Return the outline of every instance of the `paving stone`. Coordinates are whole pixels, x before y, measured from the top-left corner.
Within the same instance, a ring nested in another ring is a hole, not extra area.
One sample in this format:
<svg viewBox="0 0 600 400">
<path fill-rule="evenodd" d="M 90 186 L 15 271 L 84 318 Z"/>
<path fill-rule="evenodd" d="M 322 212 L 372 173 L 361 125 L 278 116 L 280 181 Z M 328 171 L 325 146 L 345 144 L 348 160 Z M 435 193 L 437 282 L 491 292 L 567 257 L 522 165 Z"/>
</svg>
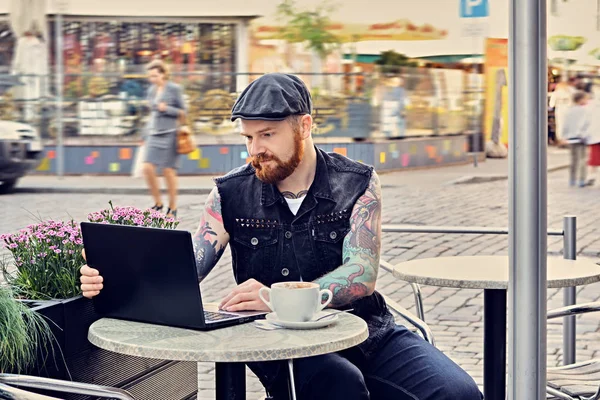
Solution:
<svg viewBox="0 0 600 400">
<path fill-rule="evenodd" d="M 467 185 L 427 185 L 411 181 L 407 174 L 406 182 L 383 188 L 384 201 L 383 220 L 388 223 L 401 224 L 506 227 L 508 220 L 508 182 L 497 182 Z M 482 291 L 421 286 L 428 321 L 442 350 L 448 349 L 448 355 L 459 363 L 481 386 L 483 341 L 482 316 L 483 300 Z M 128 195 L 14 193 L 9 196 L 0 196 L 0 217 L 2 233 L 16 231 L 41 218 L 85 220 L 88 213 L 108 207 L 109 199 L 116 205 L 146 207 L 152 204 L 150 196 Z M 395 263 L 416 258 L 476 254 L 507 254 L 507 236 L 444 234 L 386 234 L 382 240 L 384 246 L 383 259 Z M 596 212 L 600 190 L 598 186 L 574 191 L 567 186 L 567 176 L 565 171 L 548 174 L 548 219 L 550 228 L 562 229 L 562 216 L 569 214 L 578 215 L 578 258 L 584 255 L 596 257 L 600 254 L 600 213 Z M 600 357 L 600 314 L 590 314 L 577 319 L 577 361 Z M 219 301 L 235 284 L 231 268 L 231 255 L 229 249 L 215 268 L 202 284 L 202 293 L 205 301 Z M 180 229 L 195 231 L 198 224 L 200 205 L 204 203 L 205 195 L 182 195 L 179 200 Z M 382 272 L 378 290 L 401 302 L 408 310 L 414 311 L 414 301 L 410 286 L 397 280 L 390 274 Z M 548 364 L 559 365 L 562 361 L 562 319 L 548 322 Z M 214 365 L 202 362 L 199 366 L 199 380 L 203 389 L 199 394 L 199 399 L 214 399 Z M 600 301 L 600 283 L 578 288 L 577 295 L 578 302 Z M 252 376 L 248 380 L 248 399 L 258 399 L 264 394 L 259 381 Z M 562 306 L 562 290 L 548 289 L 549 307 Z M 562 254 L 562 237 L 548 237 L 548 249 L 556 254 Z M 0 250 L 0 256 L 7 251 Z"/>
</svg>

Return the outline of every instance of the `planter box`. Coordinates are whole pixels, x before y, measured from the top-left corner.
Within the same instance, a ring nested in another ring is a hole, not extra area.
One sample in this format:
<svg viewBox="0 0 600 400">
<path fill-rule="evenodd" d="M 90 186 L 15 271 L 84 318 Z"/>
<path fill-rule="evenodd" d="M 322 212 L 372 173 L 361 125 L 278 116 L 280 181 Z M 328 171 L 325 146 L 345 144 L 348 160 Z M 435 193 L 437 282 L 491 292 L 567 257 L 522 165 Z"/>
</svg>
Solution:
<svg viewBox="0 0 600 400">
<path fill-rule="evenodd" d="M 36 364 L 25 374 L 115 387 L 127 389 L 138 399 L 152 398 L 169 399 L 188 399 L 196 395 L 198 378 L 197 373 L 197 362 L 173 362 L 118 354 L 95 347 L 87 339 L 89 326 L 101 317 L 95 311 L 91 301 L 80 296 L 71 299 L 51 301 L 24 301 L 32 309 L 46 317 L 56 339 L 53 344 L 53 352 L 40 347 Z M 59 397 L 69 400 L 92 399 L 87 396 L 67 395 L 63 394 Z M 46 393 L 54 396 L 58 394 Z"/>
</svg>

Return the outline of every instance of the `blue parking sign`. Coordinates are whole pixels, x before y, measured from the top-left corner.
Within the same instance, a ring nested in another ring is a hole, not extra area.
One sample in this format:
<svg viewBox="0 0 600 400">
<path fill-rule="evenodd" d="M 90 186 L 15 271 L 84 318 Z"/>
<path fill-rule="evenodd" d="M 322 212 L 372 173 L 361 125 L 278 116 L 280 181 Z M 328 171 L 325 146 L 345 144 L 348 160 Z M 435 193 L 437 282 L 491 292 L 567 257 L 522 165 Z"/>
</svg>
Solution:
<svg viewBox="0 0 600 400">
<path fill-rule="evenodd" d="M 460 0 L 460 18 L 480 18 L 489 16 L 489 5 L 488 0 Z"/>
</svg>

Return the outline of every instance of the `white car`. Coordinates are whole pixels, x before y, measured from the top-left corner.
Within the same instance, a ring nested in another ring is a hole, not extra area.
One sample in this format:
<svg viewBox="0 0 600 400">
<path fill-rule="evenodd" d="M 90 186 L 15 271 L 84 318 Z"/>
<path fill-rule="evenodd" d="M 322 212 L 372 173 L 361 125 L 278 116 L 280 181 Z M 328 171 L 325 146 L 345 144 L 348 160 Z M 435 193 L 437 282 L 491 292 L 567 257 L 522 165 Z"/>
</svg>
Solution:
<svg viewBox="0 0 600 400">
<path fill-rule="evenodd" d="M 19 179 L 29 171 L 36 168 L 39 164 L 42 156 L 43 147 L 42 142 L 37 129 L 30 125 L 11 121 L 0 121 L 0 193 L 8 193 L 13 189 Z"/>
</svg>

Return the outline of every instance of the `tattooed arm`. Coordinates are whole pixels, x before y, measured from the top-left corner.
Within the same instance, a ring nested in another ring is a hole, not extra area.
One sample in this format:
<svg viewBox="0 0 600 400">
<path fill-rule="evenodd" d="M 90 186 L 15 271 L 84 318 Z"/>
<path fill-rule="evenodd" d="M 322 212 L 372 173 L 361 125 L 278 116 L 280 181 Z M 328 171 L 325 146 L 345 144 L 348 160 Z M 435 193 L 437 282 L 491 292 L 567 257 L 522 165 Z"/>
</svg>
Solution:
<svg viewBox="0 0 600 400">
<path fill-rule="evenodd" d="M 205 205 L 198 229 L 194 235 L 193 241 L 198 277 L 199 282 L 203 280 L 213 268 L 220 259 L 229 240 L 229 235 L 226 231 L 223 222 L 221 207 L 221 199 L 217 188 L 215 187 L 208 196 Z"/>
<path fill-rule="evenodd" d="M 380 258 L 381 216 L 381 189 L 379 179 L 374 170 L 367 190 L 355 203 L 350 220 L 351 230 L 344 239 L 343 248 L 343 265 L 316 281 L 324 289 L 330 289 L 334 295 L 331 303 L 331 307 L 341 307 L 361 298 L 372 294 L 375 288 Z"/>
</svg>

